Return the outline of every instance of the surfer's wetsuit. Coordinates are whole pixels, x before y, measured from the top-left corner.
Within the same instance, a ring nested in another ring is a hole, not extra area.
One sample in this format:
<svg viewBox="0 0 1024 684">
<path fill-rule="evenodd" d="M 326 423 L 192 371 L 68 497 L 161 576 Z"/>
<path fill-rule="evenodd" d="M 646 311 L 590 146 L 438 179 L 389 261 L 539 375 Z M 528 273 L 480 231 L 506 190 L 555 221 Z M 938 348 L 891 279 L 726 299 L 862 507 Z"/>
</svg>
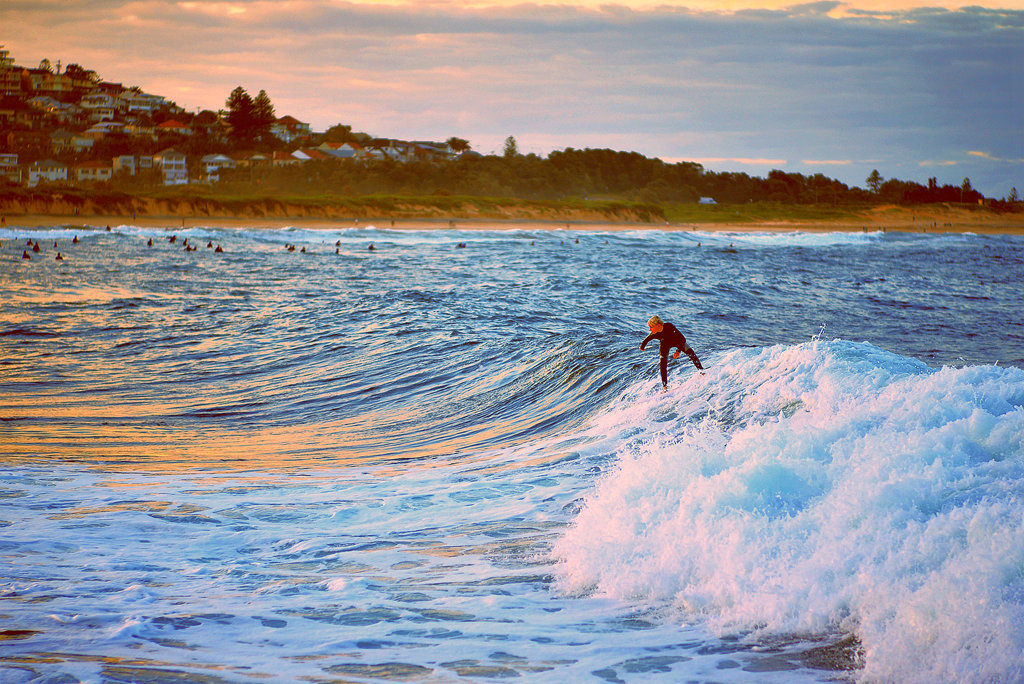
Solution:
<svg viewBox="0 0 1024 684">
<path fill-rule="evenodd" d="M 653 339 L 659 339 L 660 367 L 661 377 L 663 385 L 667 387 L 667 359 L 671 348 L 677 348 L 687 354 L 690 359 L 698 370 L 704 370 L 695 352 L 687 344 L 684 336 L 673 324 L 665 322 L 661 331 L 657 333 L 652 333 L 646 337 L 640 345 L 640 349 L 644 350 L 647 344 Z"/>
</svg>

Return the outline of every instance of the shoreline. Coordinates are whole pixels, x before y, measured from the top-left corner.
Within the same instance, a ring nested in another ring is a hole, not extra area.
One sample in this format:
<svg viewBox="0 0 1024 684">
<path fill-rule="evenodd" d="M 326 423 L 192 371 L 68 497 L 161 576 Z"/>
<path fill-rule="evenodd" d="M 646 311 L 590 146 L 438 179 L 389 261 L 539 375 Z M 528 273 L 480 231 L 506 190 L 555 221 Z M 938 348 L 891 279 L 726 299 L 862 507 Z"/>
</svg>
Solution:
<svg viewBox="0 0 1024 684">
<path fill-rule="evenodd" d="M 702 221 L 678 222 L 641 222 L 568 219 L 488 218 L 330 217 L 173 216 L 165 215 L 64 215 L 40 213 L 4 214 L 2 227 L 8 229 L 51 226 L 94 227 L 129 225 L 150 228 L 178 229 L 194 227 L 278 229 L 292 227 L 316 230 L 331 230 L 373 227 L 379 229 L 410 230 L 569 230 L 611 232 L 655 230 L 675 232 L 734 232 L 738 233 L 793 232 L 870 232 L 961 233 L 1024 235 L 1024 215 L 978 215 L 961 210 L 940 208 L 920 210 L 881 208 L 861 217 L 830 220 L 775 220 L 732 222 Z"/>
</svg>

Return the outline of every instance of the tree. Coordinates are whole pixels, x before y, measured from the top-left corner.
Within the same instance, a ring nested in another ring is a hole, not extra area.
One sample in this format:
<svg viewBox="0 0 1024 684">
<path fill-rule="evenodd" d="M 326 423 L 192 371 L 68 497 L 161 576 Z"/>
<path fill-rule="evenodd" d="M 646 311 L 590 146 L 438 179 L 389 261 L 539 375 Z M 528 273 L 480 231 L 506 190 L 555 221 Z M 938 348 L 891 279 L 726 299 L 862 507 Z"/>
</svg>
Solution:
<svg viewBox="0 0 1024 684">
<path fill-rule="evenodd" d="M 874 169 L 869 175 L 866 180 L 866 183 L 873 193 L 878 194 L 882 186 L 884 179 L 879 173 L 877 169 Z"/>
<path fill-rule="evenodd" d="M 455 153 L 461 153 L 470 150 L 470 143 L 466 140 L 456 137 L 450 137 L 446 142 L 450 150 Z"/>
<path fill-rule="evenodd" d="M 508 136 L 505 141 L 503 155 L 506 158 L 513 158 L 519 155 L 517 143 L 513 136 Z"/>
<path fill-rule="evenodd" d="M 964 200 L 964 195 L 966 194 L 970 196 L 973 190 L 969 178 L 965 177 L 962 182 L 960 187 L 961 193 L 961 202 L 965 201 Z"/>
<path fill-rule="evenodd" d="M 336 124 L 326 130 L 322 137 L 322 142 L 341 143 L 352 142 L 356 140 L 352 132 L 352 128 L 350 125 Z"/>
<path fill-rule="evenodd" d="M 195 116 L 194 124 L 201 126 L 210 126 L 215 124 L 218 119 L 217 113 L 210 110 L 204 110 Z"/>
<path fill-rule="evenodd" d="M 270 126 L 276 122 L 276 117 L 274 107 L 268 95 L 264 90 L 260 90 L 253 102 L 253 135 L 262 141 L 266 140 L 270 133 Z"/>
<path fill-rule="evenodd" d="M 227 120 L 231 128 L 231 137 L 237 141 L 250 141 L 253 135 L 255 120 L 254 102 L 244 88 L 238 86 L 231 93 L 225 104 L 228 109 Z"/>
<path fill-rule="evenodd" d="M 67 66 L 64 71 L 65 75 L 72 79 L 73 83 L 80 83 L 78 82 L 93 84 L 97 83 L 101 80 L 95 71 L 85 69 L 75 62 Z"/>
<path fill-rule="evenodd" d="M 1018 192 L 1015 186 L 1011 188 L 1007 201 L 1010 203 L 1015 203 L 1019 201 L 1019 197 Z"/>
</svg>

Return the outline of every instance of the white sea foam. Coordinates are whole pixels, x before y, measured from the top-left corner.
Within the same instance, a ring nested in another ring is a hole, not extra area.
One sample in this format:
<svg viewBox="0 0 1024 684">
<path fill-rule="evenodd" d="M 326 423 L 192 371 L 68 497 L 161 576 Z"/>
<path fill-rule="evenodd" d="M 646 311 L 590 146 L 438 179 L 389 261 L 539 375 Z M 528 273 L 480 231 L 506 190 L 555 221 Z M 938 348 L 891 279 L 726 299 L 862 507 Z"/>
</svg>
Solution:
<svg viewBox="0 0 1024 684">
<path fill-rule="evenodd" d="M 562 587 L 568 592 L 671 603 L 686 620 L 706 622 L 719 633 L 784 634 L 850 632 L 863 644 L 865 665 L 859 676 L 866 681 L 1020 681 L 1024 676 L 1024 395 L 1024 371 L 987 366 L 935 369 L 866 344 L 837 341 L 731 352 L 717 361 L 705 376 L 693 375 L 665 395 L 635 392 L 603 418 L 598 430 L 629 436 L 620 451 L 618 467 L 597 484 L 571 528 L 556 545 Z"/>
</svg>

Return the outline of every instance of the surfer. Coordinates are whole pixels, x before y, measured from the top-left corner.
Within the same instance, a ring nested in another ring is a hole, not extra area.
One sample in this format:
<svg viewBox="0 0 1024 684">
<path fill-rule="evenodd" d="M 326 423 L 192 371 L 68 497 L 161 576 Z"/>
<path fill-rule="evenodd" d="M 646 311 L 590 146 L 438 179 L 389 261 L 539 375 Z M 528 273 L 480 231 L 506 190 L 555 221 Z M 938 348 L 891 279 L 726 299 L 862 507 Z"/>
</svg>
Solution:
<svg viewBox="0 0 1024 684">
<path fill-rule="evenodd" d="M 670 349 L 676 348 L 673 358 L 679 358 L 680 350 L 686 353 L 696 368 L 702 372 L 704 370 L 694 350 L 687 345 L 685 337 L 673 324 L 664 322 L 659 316 L 655 315 L 648 322 L 650 333 L 640 345 L 640 349 L 644 350 L 649 341 L 655 339 L 659 340 L 660 366 L 660 371 L 663 388 L 667 388 L 667 359 Z"/>
</svg>

